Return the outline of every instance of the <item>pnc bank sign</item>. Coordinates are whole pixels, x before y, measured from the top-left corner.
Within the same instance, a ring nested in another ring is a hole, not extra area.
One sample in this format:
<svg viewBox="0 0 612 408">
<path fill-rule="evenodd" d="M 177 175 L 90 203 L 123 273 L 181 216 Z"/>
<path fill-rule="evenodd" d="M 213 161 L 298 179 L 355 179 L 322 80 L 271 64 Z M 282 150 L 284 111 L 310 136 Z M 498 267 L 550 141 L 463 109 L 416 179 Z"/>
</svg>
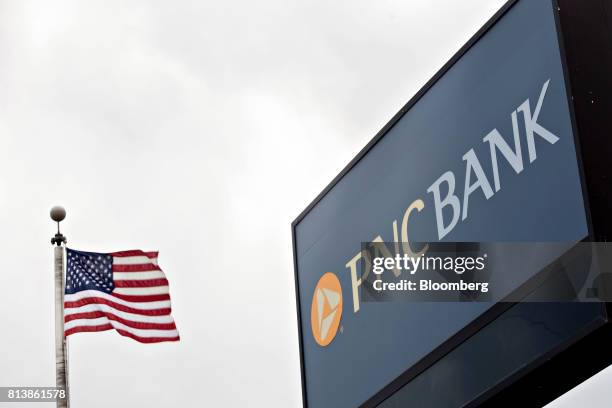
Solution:
<svg viewBox="0 0 612 408">
<path fill-rule="evenodd" d="M 427 199 L 435 212 L 437 235 L 439 241 L 449 234 L 460 222 L 464 222 L 470 217 L 469 206 L 470 197 L 474 194 L 481 194 L 485 200 L 489 200 L 503 189 L 503 181 L 500 177 L 499 164 L 502 159 L 512 168 L 515 177 L 524 171 L 527 165 L 532 165 L 538 158 L 537 149 L 544 144 L 555 145 L 560 139 L 537 121 L 543 108 L 550 80 L 546 80 L 540 90 L 539 96 L 534 106 L 528 98 L 509 114 L 513 130 L 512 135 L 504 135 L 496 128 L 487 133 L 482 139 L 482 143 L 488 144 L 491 164 L 490 168 L 484 168 L 473 147 L 462 155 L 465 170 L 465 174 L 456 174 L 450 170 L 443 173 L 427 189 L 426 199 L 419 198 L 413 201 L 405 210 L 401 219 L 394 219 L 391 225 L 396 254 L 400 249 L 409 256 L 419 256 L 427 251 L 427 246 L 417 253 L 412 250 L 408 228 L 410 217 L 428 208 Z M 320 279 L 314 291 L 311 309 L 311 322 L 313 337 L 319 346 L 328 346 L 337 334 L 340 324 L 343 302 L 342 290 L 338 277 L 331 272 L 326 272 Z M 367 253 L 360 251 L 346 261 L 345 266 L 351 278 L 351 291 L 353 312 L 357 313 L 360 309 L 359 288 L 369 272 L 364 269 L 364 276 L 358 276 L 358 264 Z M 378 235 L 371 242 L 391 242 Z M 462 190 L 458 185 L 457 179 L 463 177 Z M 392 257 L 392 250 L 383 255 Z"/>
</svg>

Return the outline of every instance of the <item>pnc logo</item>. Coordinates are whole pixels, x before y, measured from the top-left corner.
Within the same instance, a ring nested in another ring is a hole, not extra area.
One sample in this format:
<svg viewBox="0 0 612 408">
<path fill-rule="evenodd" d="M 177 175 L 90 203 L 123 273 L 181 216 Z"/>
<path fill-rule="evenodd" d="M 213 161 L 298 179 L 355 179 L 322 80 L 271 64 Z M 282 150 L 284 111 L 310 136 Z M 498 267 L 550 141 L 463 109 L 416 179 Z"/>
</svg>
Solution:
<svg viewBox="0 0 612 408">
<path fill-rule="evenodd" d="M 336 335 L 338 330 L 342 313 L 343 302 L 341 285 L 336 275 L 331 272 L 327 272 L 321 277 L 316 286 L 314 291 L 311 308 L 311 326 L 314 339 L 321 346 L 326 346 L 330 344 Z"/>
</svg>

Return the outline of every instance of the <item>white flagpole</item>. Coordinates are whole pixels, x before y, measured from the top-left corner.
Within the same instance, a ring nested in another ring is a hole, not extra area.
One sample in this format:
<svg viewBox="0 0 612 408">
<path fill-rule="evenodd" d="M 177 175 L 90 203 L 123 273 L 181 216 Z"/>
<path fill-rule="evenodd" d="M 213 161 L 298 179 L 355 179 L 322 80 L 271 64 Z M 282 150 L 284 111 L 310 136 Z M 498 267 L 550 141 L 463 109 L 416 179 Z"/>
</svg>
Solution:
<svg viewBox="0 0 612 408">
<path fill-rule="evenodd" d="M 50 214 L 52 219 L 57 222 L 57 233 L 51 240 L 52 245 L 57 245 L 54 249 L 55 293 L 55 339 L 56 361 L 56 388 L 65 390 L 65 398 L 57 398 L 57 408 L 69 408 L 68 369 L 68 359 L 66 339 L 64 333 L 64 248 L 63 244 L 67 242 L 66 238 L 60 233 L 59 224 L 66 216 L 66 211 L 61 207 L 53 207 Z"/>
</svg>

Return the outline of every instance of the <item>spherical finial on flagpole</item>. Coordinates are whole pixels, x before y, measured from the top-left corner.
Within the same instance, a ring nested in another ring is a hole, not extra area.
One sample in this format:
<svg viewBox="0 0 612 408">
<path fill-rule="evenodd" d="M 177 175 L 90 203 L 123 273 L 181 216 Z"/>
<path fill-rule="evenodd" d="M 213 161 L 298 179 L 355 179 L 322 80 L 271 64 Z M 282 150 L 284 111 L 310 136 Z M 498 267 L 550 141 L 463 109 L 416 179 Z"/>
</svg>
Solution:
<svg viewBox="0 0 612 408">
<path fill-rule="evenodd" d="M 59 206 L 54 206 L 50 212 L 50 216 L 53 221 L 57 222 L 57 232 L 51 240 L 52 245 L 56 244 L 60 247 L 62 243 L 67 243 L 67 239 L 60 232 L 60 222 L 65 219 L 66 215 L 66 211 L 63 207 Z"/>
<path fill-rule="evenodd" d="M 65 219 L 66 213 L 65 209 L 63 207 L 59 206 L 55 206 L 50 210 L 50 215 L 53 221 L 60 222 Z"/>
</svg>

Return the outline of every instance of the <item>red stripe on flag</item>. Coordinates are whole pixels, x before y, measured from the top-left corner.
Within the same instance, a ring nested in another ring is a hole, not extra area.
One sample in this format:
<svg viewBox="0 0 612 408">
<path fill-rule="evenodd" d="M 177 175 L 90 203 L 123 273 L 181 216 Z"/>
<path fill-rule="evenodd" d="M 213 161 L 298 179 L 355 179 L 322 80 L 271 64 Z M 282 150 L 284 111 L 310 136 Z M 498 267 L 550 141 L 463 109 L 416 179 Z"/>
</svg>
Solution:
<svg viewBox="0 0 612 408">
<path fill-rule="evenodd" d="M 136 288 L 151 287 L 168 286 L 168 282 L 167 279 L 151 279 L 147 280 L 114 280 L 114 286 L 120 288 Z"/>
<path fill-rule="evenodd" d="M 158 257 L 158 251 L 151 251 L 147 252 L 140 250 L 129 250 L 125 251 L 121 251 L 110 253 L 108 254 L 110 255 L 118 257 L 123 257 L 144 256 L 153 259 Z"/>
<path fill-rule="evenodd" d="M 141 337 L 121 329 L 115 329 L 118 333 L 124 336 L 129 337 L 139 342 L 144 343 L 172 342 L 180 340 L 180 336 L 172 337 Z"/>
<path fill-rule="evenodd" d="M 92 319 L 104 317 L 108 318 L 110 320 L 116 321 L 133 328 L 138 329 L 173 330 L 177 329 L 175 323 L 161 323 L 139 322 L 124 319 L 113 314 L 101 311 L 97 311 L 91 312 L 78 313 L 65 316 L 65 323 L 73 320 L 84 319 Z"/>
<path fill-rule="evenodd" d="M 171 308 L 164 308 L 147 310 L 134 308 L 123 305 L 103 298 L 91 297 L 93 298 L 87 298 L 81 299 L 77 301 L 65 302 L 63 307 L 66 309 L 72 308 L 76 308 L 91 304 L 104 304 L 124 312 L 143 315 L 152 316 L 169 315 L 171 312 Z"/>
<path fill-rule="evenodd" d="M 75 333 L 82 332 L 97 332 L 102 331 L 111 330 L 114 328 L 113 327 L 110 323 L 108 324 L 96 326 L 79 326 L 66 330 L 65 331 L 65 336 L 68 336 Z"/>
<path fill-rule="evenodd" d="M 152 263 L 148 264 L 130 264 L 124 265 L 112 264 L 112 272 L 133 272 L 154 271 L 161 270 L 160 267 Z"/>
<path fill-rule="evenodd" d="M 112 293 L 112 296 L 116 297 L 116 298 L 130 302 L 148 302 L 155 301 L 170 300 L 169 294 L 145 295 L 127 295 Z"/>
</svg>

